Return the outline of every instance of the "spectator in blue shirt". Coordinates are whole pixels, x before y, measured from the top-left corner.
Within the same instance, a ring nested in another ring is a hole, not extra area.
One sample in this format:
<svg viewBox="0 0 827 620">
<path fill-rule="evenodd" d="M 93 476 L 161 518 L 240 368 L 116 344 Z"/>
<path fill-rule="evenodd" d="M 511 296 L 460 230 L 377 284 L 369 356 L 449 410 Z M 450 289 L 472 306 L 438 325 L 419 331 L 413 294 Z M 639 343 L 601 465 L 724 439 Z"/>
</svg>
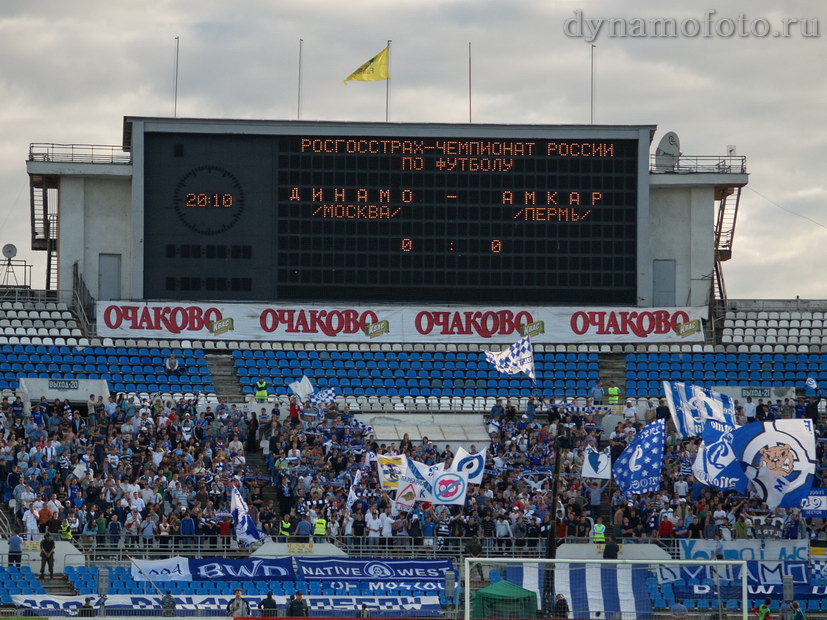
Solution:
<svg viewBox="0 0 827 620">
<path fill-rule="evenodd" d="M 307 520 L 307 516 L 303 516 L 296 526 L 295 535 L 299 542 L 309 542 L 312 531 L 311 525 L 309 521 Z"/>
<path fill-rule="evenodd" d="M 14 418 L 22 418 L 24 414 L 25 405 L 20 396 L 19 395 L 11 405 L 12 414 Z M 45 398 L 42 398 L 41 401 L 45 401 Z"/>
</svg>

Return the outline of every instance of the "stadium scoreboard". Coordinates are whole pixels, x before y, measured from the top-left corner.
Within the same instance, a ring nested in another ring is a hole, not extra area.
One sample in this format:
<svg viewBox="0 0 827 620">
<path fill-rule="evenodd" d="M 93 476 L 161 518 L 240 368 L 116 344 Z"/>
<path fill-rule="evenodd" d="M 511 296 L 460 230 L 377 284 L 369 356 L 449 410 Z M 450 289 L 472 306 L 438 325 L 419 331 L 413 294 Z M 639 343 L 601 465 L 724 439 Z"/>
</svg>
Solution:
<svg viewBox="0 0 827 620">
<path fill-rule="evenodd" d="M 452 303 L 491 302 L 613 304 L 636 304 L 640 152 L 639 138 L 596 137 L 587 131 L 582 138 L 493 133 L 467 126 L 453 134 L 449 125 L 440 136 L 394 126 L 395 135 L 377 131 L 341 134 L 299 123 L 288 133 L 252 134 L 147 131 L 143 137 L 144 249 L 144 293 L 146 298 L 239 300 L 388 301 Z"/>
</svg>

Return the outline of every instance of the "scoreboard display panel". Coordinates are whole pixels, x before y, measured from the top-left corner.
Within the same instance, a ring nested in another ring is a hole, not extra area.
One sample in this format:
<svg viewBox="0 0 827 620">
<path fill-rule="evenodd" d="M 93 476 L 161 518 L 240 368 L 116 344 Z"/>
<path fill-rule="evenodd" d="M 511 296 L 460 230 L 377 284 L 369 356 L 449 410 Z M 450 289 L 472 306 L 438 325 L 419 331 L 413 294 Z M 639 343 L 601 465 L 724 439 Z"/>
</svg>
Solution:
<svg viewBox="0 0 827 620">
<path fill-rule="evenodd" d="M 420 135 L 397 125 L 398 135 L 373 132 L 343 135 L 298 124 L 292 133 L 261 135 L 222 133 L 148 132 L 144 134 L 144 296 L 149 299 L 380 301 L 451 303 L 636 304 L 637 264 L 640 151 L 638 138 L 512 137 L 469 134 L 444 127 L 445 136 Z"/>
</svg>

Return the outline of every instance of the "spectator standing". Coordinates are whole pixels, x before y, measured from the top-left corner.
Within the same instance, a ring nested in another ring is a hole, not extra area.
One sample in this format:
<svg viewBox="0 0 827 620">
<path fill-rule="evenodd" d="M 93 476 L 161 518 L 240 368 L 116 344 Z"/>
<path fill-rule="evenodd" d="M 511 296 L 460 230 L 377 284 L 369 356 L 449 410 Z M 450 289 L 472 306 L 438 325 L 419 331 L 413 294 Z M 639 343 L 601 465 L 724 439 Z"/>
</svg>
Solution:
<svg viewBox="0 0 827 620">
<path fill-rule="evenodd" d="M 657 407 L 655 411 L 656 415 L 656 419 L 661 419 L 668 420 L 671 414 L 669 408 L 666 403 L 665 399 L 659 399 Z"/>
<path fill-rule="evenodd" d="M 167 617 L 171 617 L 175 616 L 176 602 L 169 589 L 161 600 L 162 616 Z"/>
<path fill-rule="evenodd" d="M 95 617 L 95 611 L 91 603 L 91 597 L 86 597 L 82 606 L 78 609 L 77 613 L 77 617 Z"/>
<path fill-rule="evenodd" d="M 747 422 L 750 423 L 756 421 L 757 411 L 757 405 L 753 401 L 751 396 L 747 396 L 746 402 L 743 406 Z"/>
<path fill-rule="evenodd" d="M 273 597 L 272 591 L 269 591 L 265 599 L 263 599 L 259 605 L 259 608 L 261 612 L 261 616 L 266 617 L 275 617 L 277 614 L 277 605 Z"/>
<path fill-rule="evenodd" d="M 805 408 L 804 417 L 808 419 L 812 420 L 813 424 L 817 425 L 819 421 L 819 417 L 818 406 L 822 398 L 813 396 L 809 398 Z"/>
<path fill-rule="evenodd" d="M 259 377 L 259 378 L 255 385 L 255 398 L 257 402 L 262 403 L 266 401 L 268 397 L 268 385 L 266 381 L 263 377 Z"/>
<path fill-rule="evenodd" d="M 21 567 L 22 551 L 22 546 L 23 542 L 21 537 L 18 535 L 17 531 L 13 530 L 8 540 L 8 566 L 14 566 Z"/>
<path fill-rule="evenodd" d="M 619 545 L 615 541 L 614 537 L 609 537 L 604 547 L 603 554 L 603 559 L 617 559 L 619 554 Z"/>
<path fill-rule="evenodd" d="M 243 598 L 241 589 L 236 589 L 234 592 L 234 598 L 227 604 L 226 609 L 227 615 L 231 617 L 249 617 L 251 614 L 251 609 L 249 603 Z"/>
<path fill-rule="evenodd" d="M 553 611 L 554 618 L 560 619 L 564 619 L 568 618 L 569 610 L 569 606 L 567 601 L 562 593 L 558 593 L 554 604 Z"/>
<path fill-rule="evenodd" d="M 297 592 L 294 599 L 288 604 L 287 615 L 291 617 L 305 617 L 309 615 L 307 602 L 303 598 L 302 592 Z"/>
<path fill-rule="evenodd" d="M 312 530 L 311 524 L 308 520 L 307 516 L 303 516 L 296 526 L 295 530 L 295 534 L 297 542 L 310 542 L 310 538 Z"/>
<path fill-rule="evenodd" d="M 607 390 L 608 396 L 608 405 L 618 405 L 620 398 L 620 389 L 613 380 L 611 381 Z"/>
<path fill-rule="evenodd" d="M 40 543 L 40 555 L 41 559 L 40 578 L 44 578 L 46 568 L 48 567 L 50 579 L 54 579 L 54 560 L 55 544 L 51 537 L 50 533 L 46 532 L 43 539 Z"/>
<path fill-rule="evenodd" d="M 589 392 L 589 397 L 593 402 L 595 404 L 602 404 L 605 397 L 605 391 L 602 385 L 602 382 L 598 379 L 590 389 Z"/>
<path fill-rule="evenodd" d="M 688 609 L 681 601 L 677 601 L 671 606 L 670 610 L 672 617 L 680 619 L 686 618 L 688 613 Z"/>
</svg>

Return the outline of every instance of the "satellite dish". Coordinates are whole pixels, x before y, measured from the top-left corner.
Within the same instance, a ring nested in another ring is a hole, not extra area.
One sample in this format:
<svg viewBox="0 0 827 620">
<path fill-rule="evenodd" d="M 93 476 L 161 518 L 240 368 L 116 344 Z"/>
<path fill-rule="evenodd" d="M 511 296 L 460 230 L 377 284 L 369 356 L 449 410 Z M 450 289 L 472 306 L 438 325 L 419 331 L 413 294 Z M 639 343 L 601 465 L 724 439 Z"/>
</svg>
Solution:
<svg viewBox="0 0 827 620">
<path fill-rule="evenodd" d="M 663 136 L 659 143 L 656 151 L 656 155 L 668 155 L 674 157 L 680 156 L 680 140 L 676 133 L 670 131 Z"/>
<path fill-rule="evenodd" d="M 5 244 L 2 249 L 3 256 L 10 260 L 15 257 L 17 253 L 17 247 L 13 244 Z"/>
<path fill-rule="evenodd" d="M 677 171 L 677 166 L 680 155 L 680 140 L 676 133 L 669 131 L 661 139 L 655 153 L 655 171 Z"/>
</svg>

